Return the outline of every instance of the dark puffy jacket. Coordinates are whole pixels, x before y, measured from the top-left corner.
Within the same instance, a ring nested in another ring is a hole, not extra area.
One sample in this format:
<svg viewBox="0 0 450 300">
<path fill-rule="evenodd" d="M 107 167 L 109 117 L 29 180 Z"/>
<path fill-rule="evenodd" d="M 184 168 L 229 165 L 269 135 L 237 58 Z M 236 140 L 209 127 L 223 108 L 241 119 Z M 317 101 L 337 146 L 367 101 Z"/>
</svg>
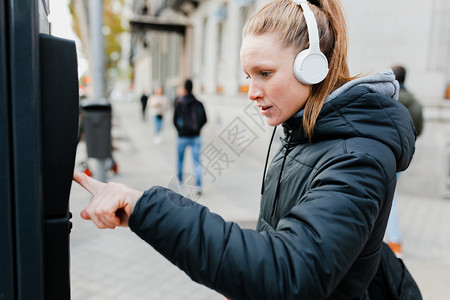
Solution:
<svg viewBox="0 0 450 300">
<path fill-rule="evenodd" d="M 273 159 L 266 178 L 257 230 L 242 229 L 234 223 L 226 222 L 219 216 L 210 212 L 207 208 L 163 187 L 153 187 L 139 200 L 130 219 L 130 228 L 169 260 L 183 270 L 194 280 L 216 290 L 232 299 L 359 299 L 363 296 L 379 265 L 380 250 L 396 182 L 396 172 L 406 169 L 414 152 L 415 134 L 407 109 L 396 101 L 377 92 L 377 85 L 349 83 L 340 89 L 324 105 L 316 125 L 313 143 L 308 142 L 300 128 L 302 113 L 298 113 L 283 125 L 287 135 L 280 150 Z M 395 87 L 391 74 L 383 74 L 381 85 Z"/>
</svg>

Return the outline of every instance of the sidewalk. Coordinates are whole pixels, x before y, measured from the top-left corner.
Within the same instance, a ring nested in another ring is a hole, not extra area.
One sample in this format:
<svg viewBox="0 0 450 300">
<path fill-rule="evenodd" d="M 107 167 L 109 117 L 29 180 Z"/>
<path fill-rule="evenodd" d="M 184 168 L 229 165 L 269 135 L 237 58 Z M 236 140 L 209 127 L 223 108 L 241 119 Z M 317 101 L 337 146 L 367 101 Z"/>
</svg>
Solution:
<svg viewBox="0 0 450 300">
<path fill-rule="evenodd" d="M 73 300 L 108 299 L 186 299 L 205 300 L 224 299 L 221 295 L 192 281 L 184 274 L 126 228 L 119 228 L 115 230 L 99 230 L 90 222 L 82 220 L 79 215 L 90 199 L 90 195 L 74 183 L 71 194 L 70 207 L 73 214 L 73 228 L 71 234 L 71 286 Z M 229 104 L 207 103 L 208 122 L 203 131 L 203 153 L 206 157 L 204 163 L 208 163 L 208 173 L 205 177 L 203 195 L 197 200 L 227 220 L 236 222 L 243 227 L 251 228 L 255 226 L 259 208 L 260 187 L 266 153 L 271 133 L 270 128 L 262 126 L 259 119 L 253 116 L 247 102 Z M 425 299 L 437 300 L 449 298 L 447 284 L 450 280 L 450 261 L 448 254 L 450 247 L 450 200 L 409 195 L 400 191 L 397 199 L 404 240 L 404 261 L 417 281 Z M 137 189 L 144 190 L 154 185 L 170 186 L 174 183 L 176 163 L 176 133 L 171 123 L 171 112 L 165 120 L 164 139 L 161 144 L 153 145 L 153 120 L 142 121 L 139 102 L 114 102 L 113 107 L 113 136 L 114 156 L 119 168 L 119 173 L 108 177 L 110 181 L 121 182 Z M 77 164 L 86 158 L 85 143 L 80 143 L 77 152 Z M 245 127 L 251 132 L 239 140 L 230 133 Z M 188 150 L 185 165 L 185 172 L 192 173 L 192 161 Z M 221 161 L 208 161 L 213 155 L 220 156 Z M 406 171 L 401 180 L 408 180 Z M 272 153 L 278 148 L 275 143 Z"/>
</svg>

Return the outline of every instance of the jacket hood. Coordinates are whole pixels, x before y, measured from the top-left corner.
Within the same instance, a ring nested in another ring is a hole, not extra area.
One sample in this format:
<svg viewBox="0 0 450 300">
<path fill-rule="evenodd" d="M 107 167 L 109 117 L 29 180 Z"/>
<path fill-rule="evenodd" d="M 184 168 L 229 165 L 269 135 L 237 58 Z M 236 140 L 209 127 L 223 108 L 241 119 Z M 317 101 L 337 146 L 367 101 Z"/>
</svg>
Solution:
<svg viewBox="0 0 450 300">
<path fill-rule="evenodd" d="M 395 80 L 395 76 L 392 70 L 389 69 L 382 72 L 377 73 L 362 77 L 348 82 L 342 86 L 331 93 L 327 98 L 325 102 L 330 101 L 338 97 L 353 87 L 358 86 L 363 86 L 368 88 L 372 92 L 380 94 L 393 99 L 398 100 L 400 86 L 397 80 Z"/>
<path fill-rule="evenodd" d="M 399 86 L 391 69 L 386 71 L 366 76 L 350 81 L 334 91 L 328 96 L 318 117 L 314 131 L 312 143 L 332 139 L 346 139 L 354 137 L 363 137 L 376 140 L 388 146 L 395 155 L 397 163 L 397 172 L 406 169 L 414 153 L 416 133 L 407 109 L 397 101 L 399 92 Z M 283 124 L 286 135 L 291 129 L 293 133 L 291 144 L 308 143 L 308 139 L 301 126 L 303 117 L 303 109 Z"/>
</svg>

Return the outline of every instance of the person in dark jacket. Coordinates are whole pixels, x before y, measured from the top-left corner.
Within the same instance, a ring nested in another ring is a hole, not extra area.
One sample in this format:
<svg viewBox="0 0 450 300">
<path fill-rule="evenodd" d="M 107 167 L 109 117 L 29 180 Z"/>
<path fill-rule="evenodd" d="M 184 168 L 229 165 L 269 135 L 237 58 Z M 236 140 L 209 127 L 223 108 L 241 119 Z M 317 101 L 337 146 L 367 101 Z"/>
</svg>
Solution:
<svg viewBox="0 0 450 300">
<path fill-rule="evenodd" d="M 196 179 L 196 192 L 199 196 L 202 191 L 202 169 L 200 161 L 201 139 L 200 133 L 207 120 L 206 113 L 203 104 L 192 94 L 193 85 L 192 81 L 189 79 L 185 81 L 185 95 L 180 98 L 176 103 L 173 119 L 174 124 L 178 133 L 177 148 L 178 159 L 177 164 L 177 177 L 181 185 L 183 182 L 183 168 L 185 151 L 188 146 L 191 147 L 194 167 L 194 171 Z"/>
<path fill-rule="evenodd" d="M 421 103 L 417 99 L 405 86 L 406 70 L 404 66 L 400 65 L 396 65 L 391 67 L 396 79 L 400 85 L 400 90 L 399 92 L 398 101 L 404 105 L 408 109 L 417 133 L 418 138 L 422 133 L 424 125 L 423 114 L 423 109 Z"/>
<path fill-rule="evenodd" d="M 144 91 L 143 90 L 141 97 L 140 98 L 141 108 L 142 118 L 144 122 L 146 119 L 146 110 L 148 99 L 148 97 Z"/>
<path fill-rule="evenodd" d="M 347 41 L 345 21 L 339 0 L 304 1 L 275 0 L 268 3 L 249 19 L 244 27 L 241 54 L 242 68 L 250 80 L 248 95 L 271 126 L 282 125 L 284 136 L 281 147 L 275 155 L 263 179 L 260 212 L 256 230 L 242 229 L 235 223 L 227 222 L 204 206 L 163 187 L 153 187 L 143 193 L 120 184 L 102 184 L 76 172 L 74 179 L 94 194 L 92 201 L 81 214 L 83 218 L 92 220 L 100 228 L 113 228 L 117 226 L 129 226 L 135 233 L 190 276 L 195 281 L 214 289 L 230 299 L 365 299 L 369 297 L 368 288 L 379 269 L 384 235 L 396 182 L 396 172 L 407 169 L 414 153 L 415 137 L 412 123 L 407 110 L 397 101 L 398 85 L 391 70 L 355 79 L 350 77 L 346 61 Z M 304 55 L 312 54 L 308 70 L 311 76 L 302 74 Z M 297 59 L 297 54 L 303 50 L 309 50 Z"/>
</svg>

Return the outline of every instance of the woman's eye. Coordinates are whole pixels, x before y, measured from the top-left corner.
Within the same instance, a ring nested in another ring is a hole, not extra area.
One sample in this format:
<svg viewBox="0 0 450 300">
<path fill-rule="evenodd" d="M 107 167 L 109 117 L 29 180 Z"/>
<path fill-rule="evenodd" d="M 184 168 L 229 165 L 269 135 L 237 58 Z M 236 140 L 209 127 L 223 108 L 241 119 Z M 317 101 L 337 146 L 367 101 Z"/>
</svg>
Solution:
<svg viewBox="0 0 450 300">
<path fill-rule="evenodd" d="M 251 78 L 248 74 L 245 78 L 246 79 L 250 79 Z"/>
<path fill-rule="evenodd" d="M 261 75 L 264 77 L 268 77 L 272 74 L 270 73 L 272 72 L 265 71 L 261 72 Z"/>
</svg>

